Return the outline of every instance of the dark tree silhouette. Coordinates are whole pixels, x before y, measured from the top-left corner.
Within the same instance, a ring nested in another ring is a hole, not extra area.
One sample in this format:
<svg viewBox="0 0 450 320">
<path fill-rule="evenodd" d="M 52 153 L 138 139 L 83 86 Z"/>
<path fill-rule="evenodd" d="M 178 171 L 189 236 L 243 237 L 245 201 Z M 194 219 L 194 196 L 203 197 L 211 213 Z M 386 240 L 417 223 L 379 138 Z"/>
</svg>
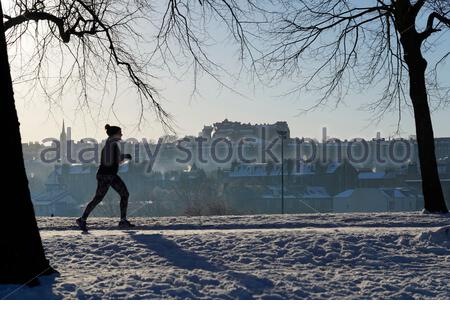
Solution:
<svg viewBox="0 0 450 320">
<path fill-rule="evenodd" d="M 18 118 L 16 112 L 11 78 L 3 23 L 0 23 L 0 89 L 1 105 L 0 112 L 5 132 L 3 139 L 5 150 L 8 150 L 8 167 L 6 180 L 8 184 L 1 193 L 2 210 L 3 212 L 2 219 L 4 227 L 1 233 L 0 248 L 1 255 L 0 266 L 0 283 L 15 283 L 36 284 L 38 276 L 56 272 L 49 264 L 45 256 L 32 205 L 24 164 Z M 0 16 L 3 11 L 0 2 Z"/>
<path fill-rule="evenodd" d="M 313 89 L 323 93 L 317 103 L 303 110 L 308 111 L 323 105 L 333 97 L 337 106 L 349 90 L 365 90 L 385 85 L 380 99 L 370 104 L 369 108 L 373 111 L 380 121 L 387 110 L 397 110 L 399 123 L 405 106 L 412 107 L 414 115 L 422 182 L 425 212 L 442 213 L 448 212 L 443 195 L 437 169 L 434 142 L 434 137 L 429 105 L 430 91 L 444 93 L 436 102 L 444 104 L 448 101 L 448 89 L 438 87 L 436 74 L 439 64 L 450 56 L 450 52 L 444 52 L 427 78 L 427 62 L 423 55 L 424 50 L 438 46 L 430 37 L 435 34 L 448 32 L 450 25 L 450 2 L 446 0 L 418 0 L 414 2 L 407 0 L 376 0 L 362 1 L 332 0 L 328 1 L 314 0 L 304 0 L 288 1 L 281 0 L 282 5 L 268 26 L 269 35 L 273 38 L 268 41 L 270 48 L 264 58 L 266 70 L 272 71 L 273 79 L 286 78 L 292 79 L 299 76 L 304 80 L 293 91 Z M 305 61 L 316 61 L 306 66 Z M 409 100 L 406 94 L 409 90 Z"/>
</svg>

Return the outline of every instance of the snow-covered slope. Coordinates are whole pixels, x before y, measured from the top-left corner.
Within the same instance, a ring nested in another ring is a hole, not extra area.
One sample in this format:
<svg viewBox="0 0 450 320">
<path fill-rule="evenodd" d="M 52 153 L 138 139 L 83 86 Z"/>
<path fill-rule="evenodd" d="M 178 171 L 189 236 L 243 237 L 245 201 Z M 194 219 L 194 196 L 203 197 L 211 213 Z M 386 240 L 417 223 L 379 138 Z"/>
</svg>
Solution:
<svg viewBox="0 0 450 320">
<path fill-rule="evenodd" d="M 0 287 L 0 296 L 5 298 L 34 299 L 54 298 L 77 299 L 307 299 L 369 299 L 450 298 L 450 238 L 449 234 L 450 216 L 428 215 L 417 213 L 356 213 L 348 214 L 268 215 L 252 216 L 149 218 L 131 218 L 139 225 L 135 230 L 121 231 L 116 228 L 117 219 L 93 217 L 89 222 L 91 233 L 83 234 L 73 227 L 74 218 L 39 218 L 38 221 L 47 256 L 61 273 L 60 277 L 41 277 L 43 285 L 33 288 L 8 285 Z"/>
</svg>

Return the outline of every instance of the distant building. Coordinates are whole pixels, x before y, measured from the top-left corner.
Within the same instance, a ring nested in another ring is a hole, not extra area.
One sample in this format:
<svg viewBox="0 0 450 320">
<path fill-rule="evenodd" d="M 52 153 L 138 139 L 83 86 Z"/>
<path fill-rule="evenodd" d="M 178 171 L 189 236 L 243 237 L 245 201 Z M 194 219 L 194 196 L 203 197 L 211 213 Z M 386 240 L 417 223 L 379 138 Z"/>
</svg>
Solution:
<svg viewBox="0 0 450 320">
<path fill-rule="evenodd" d="M 445 201 L 446 201 L 447 205 L 450 205 L 450 179 L 446 178 L 441 178 L 440 180 L 443 193 Z M 412 180 L 405 180 L 406 185 L 411 188 L 415 190 L 421 195 L 422 193 L 422 180 L 420 179 L 414 179 Z M 423 208 L 423 203 L 422 206 Z"/>
<path fill-rule="evenodd" d="M 358 173 L 356 169 L 348 160 L 344 159 L 342 162 L 332 161 L 325 164 L 317 163 L 315 165 L 315 175 L 303 175 L 297 176 L 296 182 L 305 184 L 306 185 L 321 186 L 325 187 L 328 192 L 333 195 L 350 188 L 355 188 L 357 185 L 357 175 Z"/>
<path fill-rule="evenodd" d="M 450 178 L 450 156 L 445 156 L 445 157 L 437 159 L 438 172 L 440 177 L 443 178 Z"/>
<path fill-rule="evenodd" d="M 439 159 L 444 159 L 445 157 L 450 158 L 450 137 L 438 137 L 440 138 L 435 138 L 435 149 L 436 157 Z"/>
<path fill-rule="evenodd" d="M 53 171 L 48 178 L 46 184 L 46 191 L 42 193 L 32 196 L 32 200 L 36 215 L 43 216 L 59 216 L 72 215 L 77 214 L 76 201 L 61 183 L 58 176 L 57 172 Z"/>
<path fill-rule="evenodd" d="M 231 121 L 225 119 L 224 121 L 215 123 L 211 126 L 205 126 L 200 134 L 200 136 L 208 139 L 227 138 L 232 141 L 236 141 L 244 137 L 249 137 L 262 138 L 261 134 L 264 130 L 265 139 L 272 139 L 278 137 L 277 131 L 286 131 L 288 140 L 290 137 L 290 130 L 286 121 L 278 121 L 272 124 L 254 124 Z"/>
<path fill-rule="evenodd" d="M 324 187 L 313 186 L 313 187 L 308 186 L 300 196 L 298 200 L 298 205 L 297 212 L 331 212 L 333 205 L 333 197 L 330 196 L 327 191 Z"/>
<path fill-rule="evenodd" d="M 59 138 L 59 150 L 60 152 L 58 162 L 63 164 L 76 162 L 76 159 L 73 159 L 73 157 L 74 149 L 73 151 L 74 144 L 71 137 L 71 127 L 67 127 L 67 131 L 66 129 L 64 120 L 63 119 L 62 126 L 62 127 Z"/>
<path fill-rule="evenodd" d="M 274 184 L 263 184 L 259 185 L 241 184 L 236 185 L 232 183 L 229 188 L 225 188 L 224 192 L 228 197 L 229 204 L 235 209 L 243 213 L 257 213 L 268 214 L 272 213 L 276 214 L 281 212 L 281 186 Z M 284 211 L 287 213 L 301 213 L 324 212 L 332 212 L 332 198 L 324 187 L 318 186 L 304 186 L 302 187 L 294 186 L 284 188 Z"/>
<path fill-rule="evenodd" d="M 405 175 L 400 172 L 396 170 L 390 170 L 386 171 L 362 171 L 358 173 L 358 188 L 368 188 L 389 187 L 398 187 L 403 186 L 403 183 Z"/>
<path fill-rule="evenodd" d="M 281 186 L 266 186 L 266 191 L 260 194 L 258 203 L 256 203 L 257 207 L 256 209 L 260 210 L 264 213 L 281 213 Z M 286 213 L 295 212 L 298 206 L 298 202 L 297 200 L 298 196 L 291 192 L 285 189 L 284 194 L 284 209 Z"/>
<path fill-rule="evenodd" d="M 404 188 L 357 188 L 355 189 L 348 189 L 334 196 L 333 201 L 333 211 L 342 213 L 349 212 L 385 212 L 408 211 L 413 211 L 418 210 L 419 196 L 410 189 Z"/>
<path fill-rule="evenodd" d="M 326 164 L 314 163 L 307 163 L 300 161 L 296 163 L 292 161 L 291 168 L 286 163 L 284 173 L 286 178 L 285 182 L 287 185 L 308 186 L 316 186 L 325 188 L 330 195 L 336 194 L 344 190 L 357 187 L 357 177 L 358 173 L 354 167 L 346 160 L 339 163 L 331 162 Z M 281 164 L 256 163 L 254 164 L 238 164 L 230 171 L 228 176 L 229 180 L 239 180 L 255 184 L 277 184 L 281 182 Z"/>
</svg>

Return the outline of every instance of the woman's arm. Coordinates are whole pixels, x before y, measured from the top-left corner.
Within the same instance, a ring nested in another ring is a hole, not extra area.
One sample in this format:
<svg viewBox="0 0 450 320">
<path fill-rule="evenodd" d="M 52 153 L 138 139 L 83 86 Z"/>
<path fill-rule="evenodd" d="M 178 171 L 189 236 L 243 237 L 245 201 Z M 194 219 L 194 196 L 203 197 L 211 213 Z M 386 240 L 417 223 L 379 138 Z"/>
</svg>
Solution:
<svg viewBox="0 0 450 320">
<path fill-rule="evenodd" d="M 117 142 L 114 142 L 113 145 L 113 151 L 114 159 L 116 159 L 118 165 L 119 164 L 121 163 L 126 159 L 132 160 L 132 156 L 129 154 L 122 154 L 119 146 Z"/>
<path fill-rule="evenodd" d="M 131 154 L 120 154 L 120 162 L 122 162 L 126 159 L 127 159 L 131 160 L 132 158 Z"/>
</svg>

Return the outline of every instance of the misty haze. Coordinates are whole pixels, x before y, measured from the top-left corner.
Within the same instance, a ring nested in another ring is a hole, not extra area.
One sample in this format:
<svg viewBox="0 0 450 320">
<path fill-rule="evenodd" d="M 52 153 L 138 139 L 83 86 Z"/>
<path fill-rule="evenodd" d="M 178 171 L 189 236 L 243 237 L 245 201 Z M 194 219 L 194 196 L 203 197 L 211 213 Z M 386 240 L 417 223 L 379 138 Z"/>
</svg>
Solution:
<svg viewBox="0 0 450 320">
<path fill-rule="evenodd" d="M 204 215 L 351 212 L 391 212 L 420 211 L 423 207 L 418 160 L 417 142 L 414 136 L 406 138 L 393 138 L 381 137 L 380 133 L 370 140 L 329 138 L 326 128 L 322 128 L 321 140 L 303 137 L 290 137 L 288 122 L 280 121 L 270 124 L 252 124 L 226 120 L 205 126 L 197 136 L 178 137 L 174 135 L 162 136 L 155 141 L 125 137 L 121 145 L 123 152 L 133 154 L 133 160 L 120 164 L 119 173 L 129 187 L 131 196 L 129 200 L 130 216 L 170 216 L 177 215 L 200 216 Z M 23 145 L 25 163 L 36 214 L 40 216 L 79 216 L 95 191 L 95 181 L 100 151 L 104 142 L 92 138 L 73 141 L 71 137 L 72 128 L 63 124 L 59 139 L 48 139 L 46 144 L 32 143 Z M 436 153 L 441 181 L 446 199 L 450 198 L 450 138 L 436 138 Z M 96 210 L 96 216 L 115 216 L 115 205 L 119 197 L 111 191 Z M 281 131 L 288 132 L 284 140 L 277 134 Z M 281 178 L 281 161 L 283 161 L 283 182 Z M 284 148 L 281 160 L 281 142 Z M 281 193 L 282 185 L 284 190 L 283 199 Z"/>
</svg>

